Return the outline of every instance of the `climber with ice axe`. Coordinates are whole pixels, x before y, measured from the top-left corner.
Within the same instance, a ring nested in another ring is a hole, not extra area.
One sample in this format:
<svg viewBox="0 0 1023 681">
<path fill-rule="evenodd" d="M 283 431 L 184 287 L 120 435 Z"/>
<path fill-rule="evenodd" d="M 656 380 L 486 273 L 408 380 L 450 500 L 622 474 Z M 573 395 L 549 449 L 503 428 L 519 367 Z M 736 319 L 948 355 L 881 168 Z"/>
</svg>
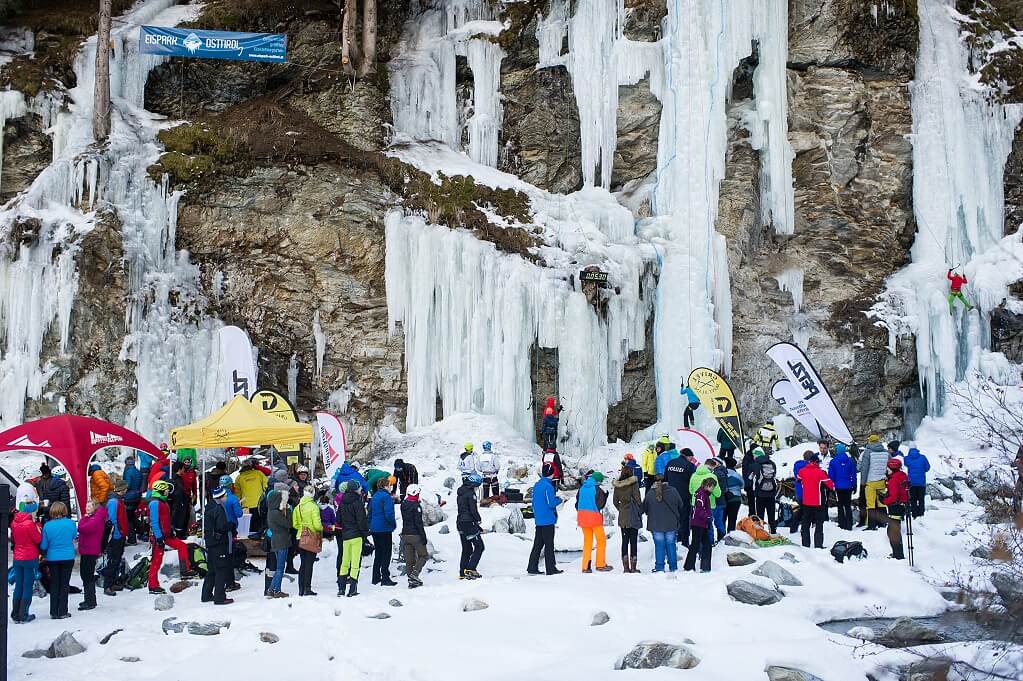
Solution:
<svg viewBox="0 0 1023 681">
<path fill-rule="evenodd" d="M 969 283 L 967 279 L 964 275 L 959 275 L 956 271 L 957 268 L 950 268 L 947 273 L 947 278 L 950 282 L 950 291 L 947 298 L 949 307 L 950 314 L 954 314 L 954 303 L 956 299 L 961 301 L 968 311 L 973 309 L 974 306 L 966 299 L 961 289 L 962 286 Z"/>
</svg>

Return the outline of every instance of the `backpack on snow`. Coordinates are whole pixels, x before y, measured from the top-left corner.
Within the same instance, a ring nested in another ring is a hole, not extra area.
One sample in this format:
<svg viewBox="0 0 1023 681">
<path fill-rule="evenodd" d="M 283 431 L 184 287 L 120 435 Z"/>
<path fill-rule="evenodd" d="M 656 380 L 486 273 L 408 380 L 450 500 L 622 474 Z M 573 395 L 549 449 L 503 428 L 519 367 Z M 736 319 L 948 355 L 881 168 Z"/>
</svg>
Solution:
<svg viewBox="0 0 1023 681">
<path fill-rule="evenodd" d="M 764 527 L 763 521 L 758 516 L 747 516 L 739 521 L 736 525 L 736 529 L 745 532 L 751 536 L 753 540 L 768 540 L 772 537 Z"/>
<path fill-rule="evenodd" d="M 868 556 L 868 552 L 860 541 L 855 541 L 849 542 L 840 540 L 835 543 L 829 552 L 839 563 L 843 563 L 845 558 L 853 558 L 866 559 Z"/>
<path fill-rule="evenodd" d="M 207 553 L 205 549 L 197 544 L 189 544 L 189 561 L 192 566 L 197 572 L 200 577 L 205 577 L 208 571 Z"/>
<path fill-rule="evenodd" d="M 113 580 L 114 584 L 119 586 L 123 586 L 126 580 L 128 569 L 127 561 L 122 557 Z M 105 575 L 109 568 L 106 555 L 102 555 L 99 559 L 96 566 L 96 575 Z"/>
<path fill-rule="evenodd" d="M 150 564 L 150 557 L 143 556 L 137 563 L 130 568 L 125 577 L 125 587 L 130 590 L 135 590 L 143 588 L 148 584 L 148 575 Z"/>
</svg>

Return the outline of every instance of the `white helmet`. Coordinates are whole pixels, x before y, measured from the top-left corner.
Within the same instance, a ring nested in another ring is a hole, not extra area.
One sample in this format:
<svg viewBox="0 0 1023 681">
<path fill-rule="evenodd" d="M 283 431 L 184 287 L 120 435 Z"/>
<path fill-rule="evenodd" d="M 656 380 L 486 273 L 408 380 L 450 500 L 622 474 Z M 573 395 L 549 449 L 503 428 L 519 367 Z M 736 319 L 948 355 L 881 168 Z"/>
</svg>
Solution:
<svg viewBox="0 0 1023 681">
<path fill-rule="evenodd" d="M 67 469 L 63 466 L 56 466 L 51 470 L 51 474 L 53 477 L 64 478 L 67 476 Z"/>
<path fill-rule="evenodd" d="M 303 465 L 299 465 L 301 466 L 297 466 L 295 470 L 296 474 L 301 473 L 309 473 L 309 468 Z"/>
<path fill-rule="evenodd" d="M 421 489 L 419 485 L 415 484 L 410 484 L 406 489 L 406 496 L 419 496 Z"/>
</svg>

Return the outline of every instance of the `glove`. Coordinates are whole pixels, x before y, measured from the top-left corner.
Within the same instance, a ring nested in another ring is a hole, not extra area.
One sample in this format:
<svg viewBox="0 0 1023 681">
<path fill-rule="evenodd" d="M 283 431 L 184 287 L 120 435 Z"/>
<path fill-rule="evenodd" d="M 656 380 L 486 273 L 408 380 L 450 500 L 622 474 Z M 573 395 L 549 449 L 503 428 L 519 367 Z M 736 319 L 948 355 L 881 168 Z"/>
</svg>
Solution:
<svg viewBox="0 0 1023 681">
<path fill-rule="evenodd" d="M 166 547 L 164 540 L 162 538 L 158 538 L 156 542 L 157 546 L 163 551 Z"/>
</svg>

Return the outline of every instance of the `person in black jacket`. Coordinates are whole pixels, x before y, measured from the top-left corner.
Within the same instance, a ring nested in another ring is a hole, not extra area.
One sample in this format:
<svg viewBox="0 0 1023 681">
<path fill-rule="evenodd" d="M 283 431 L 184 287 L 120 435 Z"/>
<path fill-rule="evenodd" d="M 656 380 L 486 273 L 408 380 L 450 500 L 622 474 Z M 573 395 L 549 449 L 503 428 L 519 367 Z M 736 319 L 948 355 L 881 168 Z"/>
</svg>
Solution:
<svg viewBox="0 0 1023 681">
<path fill-rule="evenodd" d="M 341 527 L 342 560 L 338 576 L 339 596 L 343 595 L 344 587 L 348 585 L 347 598 L 358 595 L 357 584 L 361 566 L 363 543 L 369 535 L 368 519 L 360 485 L 353 481 L 346 481 L 341 486 L 342 494 L 337 516 L 338 523 Z"/>
<path fill-rule="evenodd" d="M 402 519 L 401 540 L 406 569 L 410 590 L 423 585 L 420 574 L 428 558 L 427 540 L 420 502 L 420 489 L 418 485 L 412 483 L 407 489 L 405 498 L 401 504 L 401 515 Z"/>
<path fill-rule="evenodd" d="M 461 551 L 459 571 L 459 579 L 476 579 L 482 576 L 476 569 L 485 547 L 481 537 L 482 529 L 480 525 L 481 519 L 477 505 L 476 490 L 482 483 L 482 477 L 475 473 L 462 476 L 463 483 L 457 490 L 457 507 L 456 528 L 459 533 L 461 544 Z"/>
<path fill-rule="evenodd" d="M 419 476 L 417 468 L 411 463 L 402 461 L 404 459 L 396 459 L 394 465 L 394 476 L 398 482 L 399 492 L 399 497 L 404 497 L 410 485 L 419 483 Z"/>
<path fill-rule="evenodd" d="M 219 486 L 212 491 L 214 503 L 207 506 L 203 520 L 203 534 L 206 546 L 207 558 L 207 572 L 204 578 L 201 598 L 203 603 L 212 602 L 216 605 L 225 605 L 233 603 L 233 600 L 226 597 L 225 588 L 231 576 L 231 525 L 228 520 L 223 504 L 227 497 L 227 490 Z"/>
<path fill-rule="evenodd" d="M 696 465 L 693 461 L 693 451 L 684 447 L 679 456 L 668 462 L 664 474 L 664 481 L 670 486 L 677 491 L 682 501 L 682 510 L 678 530 L 677 540 L 688 548 L 690 537 L 690 522 L 692 506 L 692 496 L 689 492 L 690 479 L 696 469 Z"/>
<path fill-rule="evenodd" d="M 54 503 L 61 502 L 69 509 L 71 509 L 70 490 L 63 478 L 66 476 L 66 469 L 62 466 L 58 466 L 51 470 L 49 480 L 43 478 L 40 482 L 40 496 L 41 502 L 40 507 L 43 525 L 49 520 L 49 509 Z"/>
<path fill-rule="evenodd" d="M 188 529 L 191 506 L 190 495 L 180 474 L 184 467 L 183 462 L 175 462 L 172 467 L 172 480 L 173 488 L 169 499 L 171 514 L 171 525 L 175 536 L 180 539 L 185 539 L 188 535 Z"/>
</svg>

